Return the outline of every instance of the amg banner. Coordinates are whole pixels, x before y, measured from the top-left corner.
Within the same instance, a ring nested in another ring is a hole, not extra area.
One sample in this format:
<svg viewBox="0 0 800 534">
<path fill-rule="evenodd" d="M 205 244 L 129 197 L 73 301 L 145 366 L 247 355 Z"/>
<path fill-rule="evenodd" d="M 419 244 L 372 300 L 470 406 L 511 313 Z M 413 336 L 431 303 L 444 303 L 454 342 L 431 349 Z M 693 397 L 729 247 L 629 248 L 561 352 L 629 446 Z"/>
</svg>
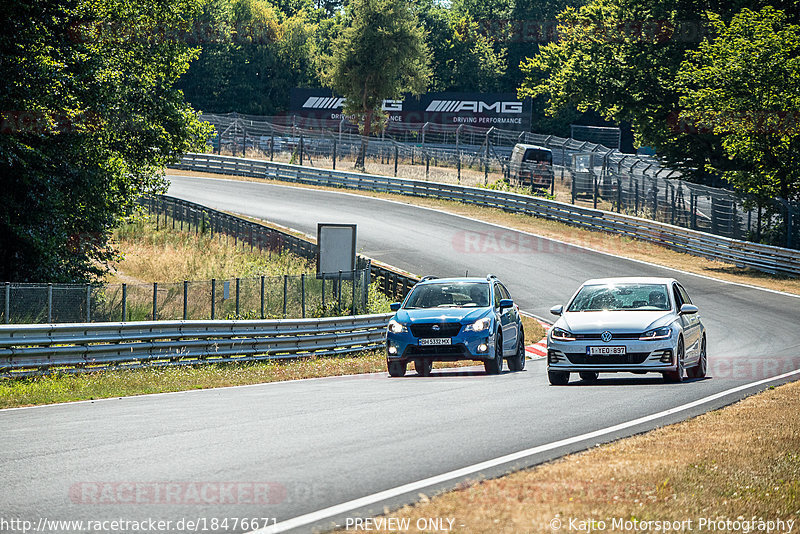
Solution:
<svg viewBox="0 0 800 534">
<path fill-rule="evenodd" d="M 440 124 L 456 125 L 461 124 L 484 127 L 494 126 L 499 128 L 528 131 L 530 129 L 532 108 L 530 98 L 518 99 L 514 93 L 427 93 L 416 97 L 408 94 L 402 100 L 384 100 L 382 107 L 389 117 L 389 122 L 418 123 L 430 122 Z M 340 120 L 347 117 L 342 114 L 344 99 L 325 89 L 292 89 L 289 114 L 319 120 Z"/>
</svg>

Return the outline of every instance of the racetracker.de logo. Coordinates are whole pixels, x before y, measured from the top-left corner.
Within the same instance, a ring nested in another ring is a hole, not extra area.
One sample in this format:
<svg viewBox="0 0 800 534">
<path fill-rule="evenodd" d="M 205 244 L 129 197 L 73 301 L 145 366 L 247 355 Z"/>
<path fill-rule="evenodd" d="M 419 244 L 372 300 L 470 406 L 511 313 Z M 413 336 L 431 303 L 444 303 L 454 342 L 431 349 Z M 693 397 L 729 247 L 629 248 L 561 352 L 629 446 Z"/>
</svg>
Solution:
<svg viewBox="0 0 800 534">
<path fill-rule="evenodd" d="M 71 486 L 69 490 L 70 501 L 77 504 L 232 504 L 248 504 L 261 505 L 278 504 L 286 500 L 287 490 L 282 484 L 271 482 L 79 482 Z"/>
</svg>

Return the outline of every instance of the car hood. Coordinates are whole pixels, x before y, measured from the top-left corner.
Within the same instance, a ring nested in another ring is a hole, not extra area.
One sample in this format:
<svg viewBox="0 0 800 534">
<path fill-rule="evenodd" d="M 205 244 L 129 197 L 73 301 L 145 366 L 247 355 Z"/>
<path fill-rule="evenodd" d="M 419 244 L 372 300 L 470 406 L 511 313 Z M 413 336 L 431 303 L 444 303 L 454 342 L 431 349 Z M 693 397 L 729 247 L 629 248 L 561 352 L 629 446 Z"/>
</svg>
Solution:
<svg viewBox="0 0 800 534">
<path fill-rule="evenodd" d="M 441 308 L 419 309 L 401 309 L 396 313 L 395 318 L 398 321 L 405 324 L 428 323 L 436 322 L 443 323 L 451 323 L 455 322 L 466 324 L 473 322 L 487 314 L 492 308 L 480 307 L 482 308 Z"/>
<path fill-rule="evenodd" d="M 635 333 L 644 332 L 650 329 L 668 325 L 674 320 L 675 316 L 673 312 L 653 311 L 600 311 L 598 312 L 566 312 L 555 322 L 554 327 L 559 327 L 576 334 L 599 333 L 605 330 L 610 330 L 614 332 L 622 332 Z"/>
</svg>

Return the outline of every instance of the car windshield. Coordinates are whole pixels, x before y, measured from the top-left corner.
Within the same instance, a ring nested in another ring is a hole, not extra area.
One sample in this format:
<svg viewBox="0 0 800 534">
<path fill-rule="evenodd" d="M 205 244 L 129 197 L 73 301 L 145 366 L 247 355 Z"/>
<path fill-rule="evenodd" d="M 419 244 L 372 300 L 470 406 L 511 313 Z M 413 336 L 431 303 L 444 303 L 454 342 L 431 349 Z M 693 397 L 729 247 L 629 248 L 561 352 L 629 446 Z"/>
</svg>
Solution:
<svg viewBox="0 0 800 534">
<path fill-rule="evenodd" d="M 568 312 L 612 311 L 668 311 L 670 307 L 666 285 L 658 284 L 632 284 L 598 285 L 587 285 L 582 287 L 569 306 Z"/>
<path fill-rule="evenodd" d="M 450 307 L 485 307 L 489 305 L 489 284 L 480 282 L 457 282 L 455 283 L 428 283 L 416 286 L 409 296 L 404 307 L 405 309 Z"/>
</svg>

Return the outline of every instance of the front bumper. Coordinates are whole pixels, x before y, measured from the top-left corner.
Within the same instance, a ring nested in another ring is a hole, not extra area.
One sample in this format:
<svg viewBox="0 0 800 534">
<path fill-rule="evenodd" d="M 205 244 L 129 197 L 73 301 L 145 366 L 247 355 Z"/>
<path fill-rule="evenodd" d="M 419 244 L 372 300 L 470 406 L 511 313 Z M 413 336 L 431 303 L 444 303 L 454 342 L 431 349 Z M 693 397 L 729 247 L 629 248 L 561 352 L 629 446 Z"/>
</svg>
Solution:
<svg viewBox="0 0 800 534">
<path fill-rule="evenodd" d="M 485 331 L 481 332 L 466 332 L 462 331 L 455 337 L 451 338 L 451 345 L 429 345 L 423 346 L 419 344 L 419 338 L 415 337 L 409 332 L 387 334 L 387 361 L 412 361 L 418 359 L 436 361 L 483 360 L 494 358 L 494 336 Z M 479 350 L 480 345 L 485 345 L 487 350 L 483 351 Z"/>
<path fill-rule="evenodd" d="M 662 372 L 675 371 L 677 367 L 675 352 L 676 341 L 671 338 L 653 341 L 625 340 L 614 340 L 608 343 L 604 343 L 599 340 L 585 341 L 556 341 L 548 339 L 547 350 L 548 371 L 578 372 L 583 371 L 606 372 Z M 587 348 L 593 346 L 626 346 L 626 355 L 619 355 L 588 356 Z"/>
</svg>

